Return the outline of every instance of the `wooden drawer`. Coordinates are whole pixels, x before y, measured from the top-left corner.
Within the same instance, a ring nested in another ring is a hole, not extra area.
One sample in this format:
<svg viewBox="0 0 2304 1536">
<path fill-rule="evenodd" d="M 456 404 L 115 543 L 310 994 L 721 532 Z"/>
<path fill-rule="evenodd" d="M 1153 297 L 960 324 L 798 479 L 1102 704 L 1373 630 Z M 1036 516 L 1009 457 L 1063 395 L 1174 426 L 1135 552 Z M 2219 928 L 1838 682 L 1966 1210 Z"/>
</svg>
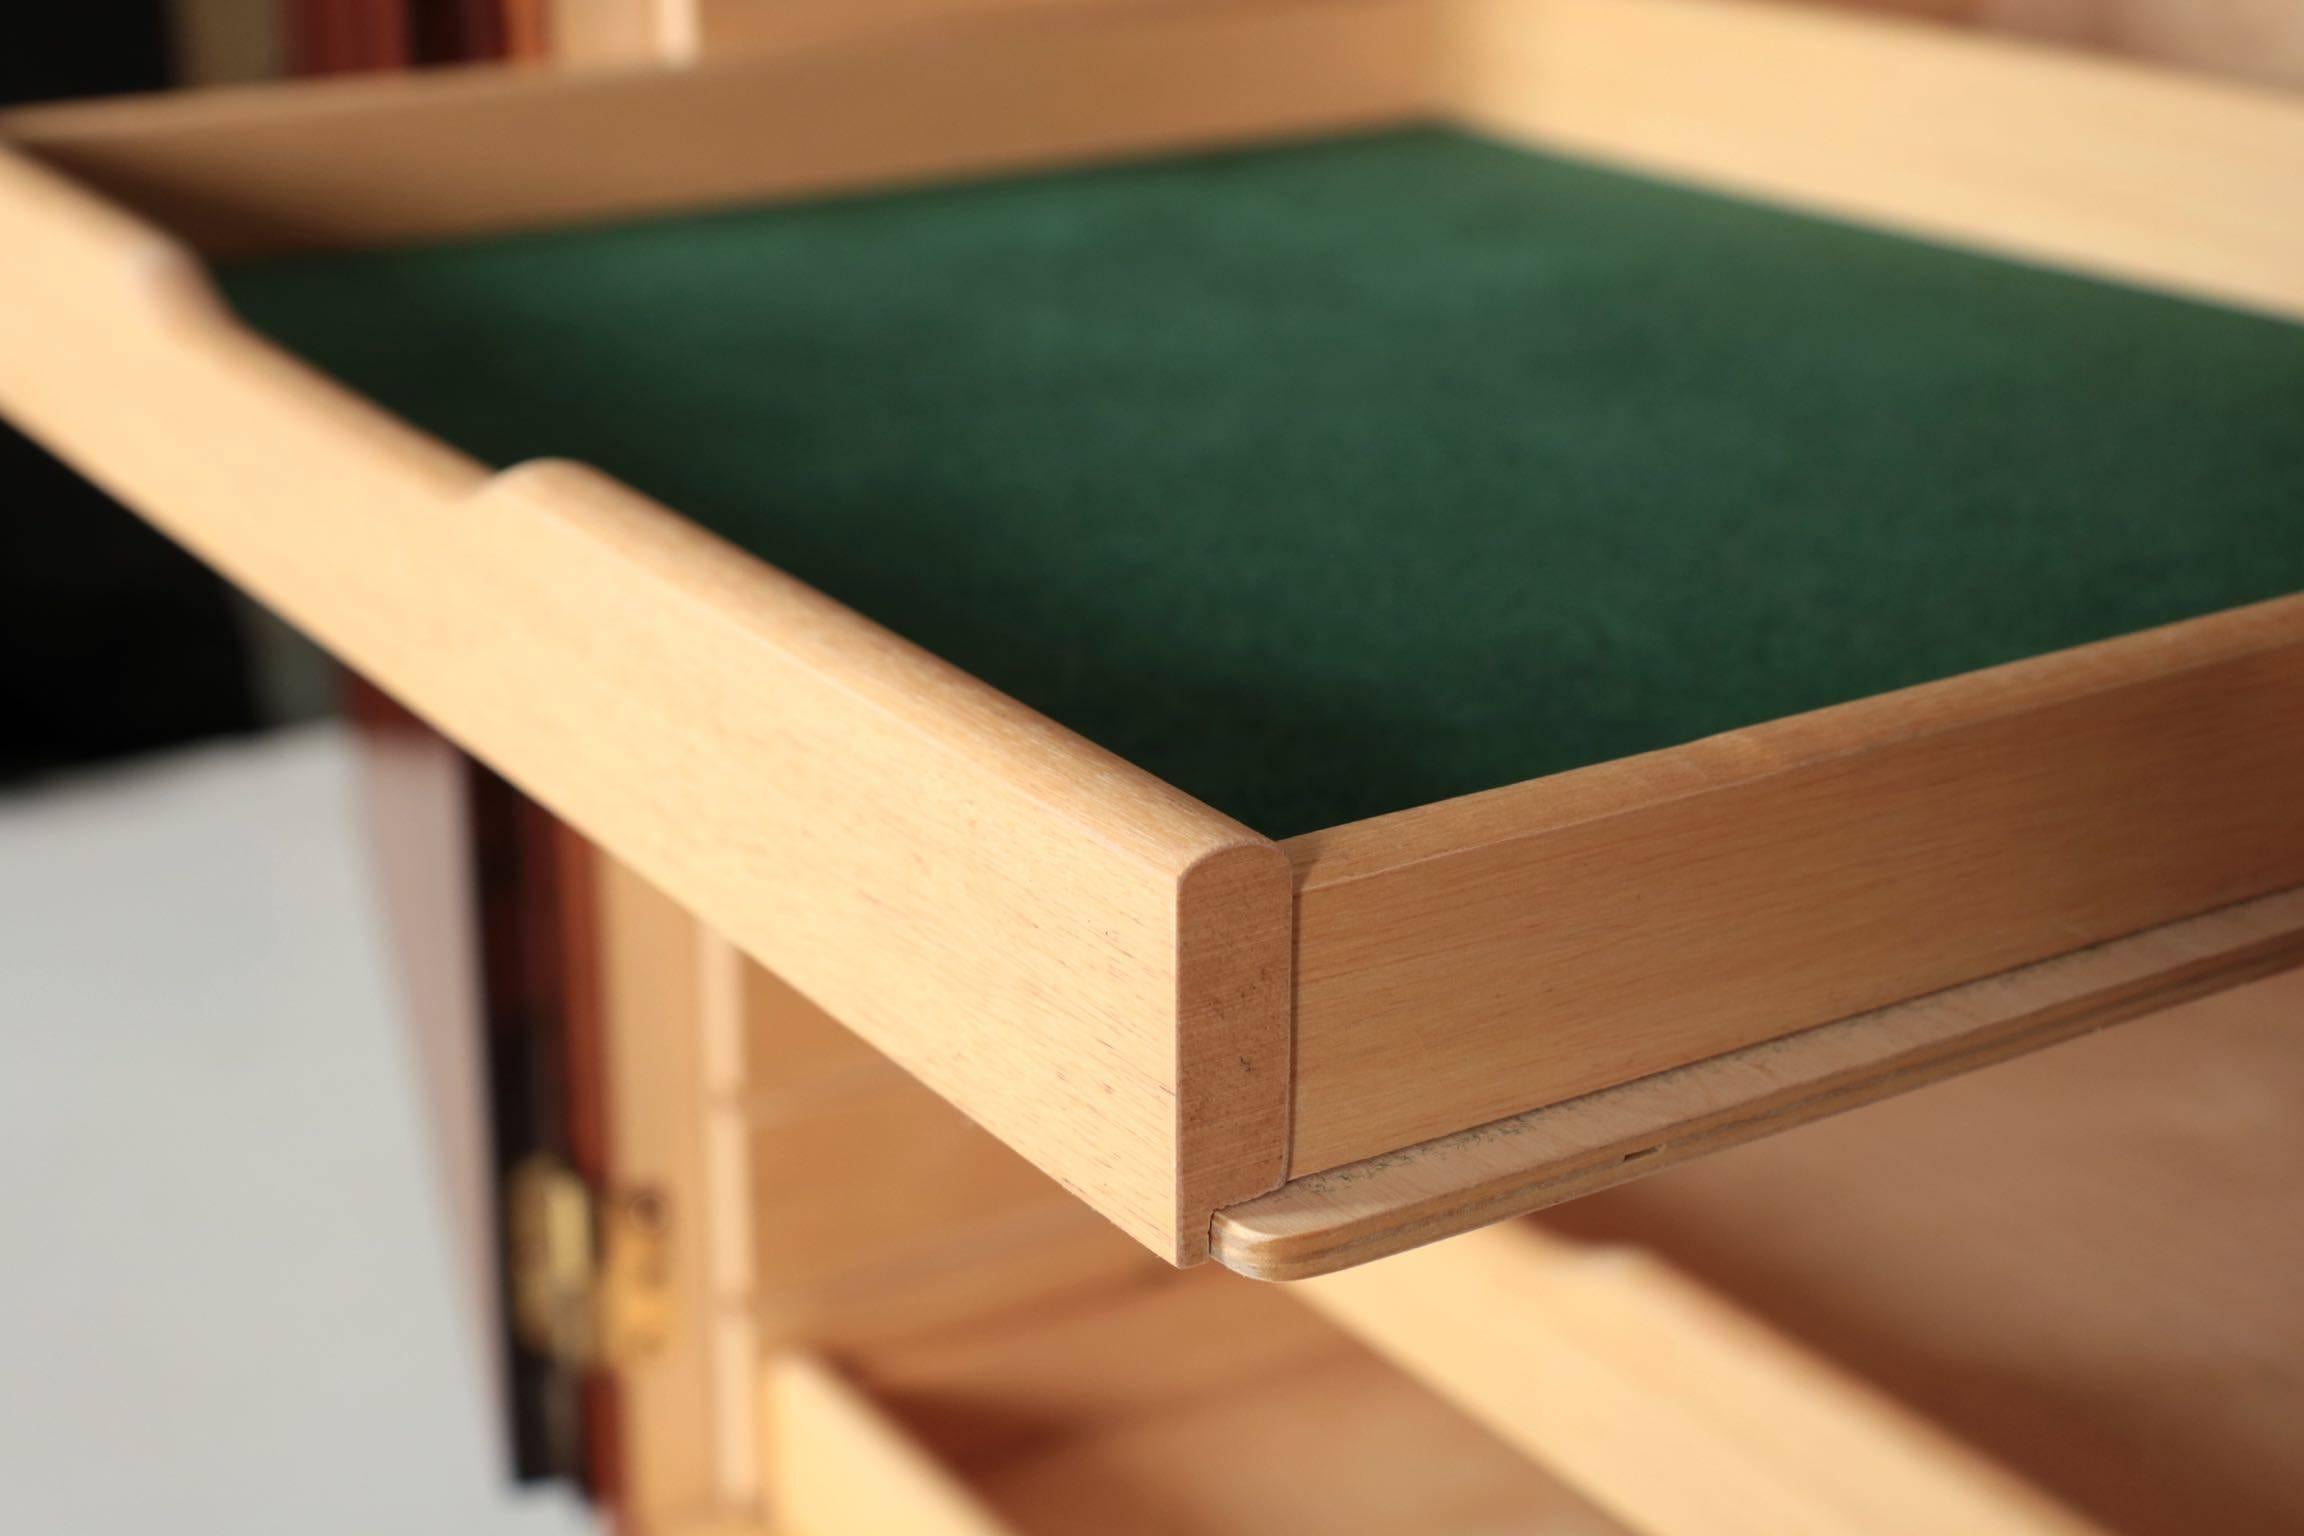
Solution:
<svg viewBox="0 0 2304 1536">
<path fill-rule="evenodd" d="M 990 1326 L 845 1372 L 805 1354 L 770 1361 L 763 1386 L 764 1460 L 788 1531 L 1267 1533 L 1531 1532 L 1552 1536 L 1661 1536 L 1692 1531 L 2083 1532 L 2091 1527 L 2011 1477 L 1662 1269 L 1618 1252 L 1585 1253 L 1521 1227 L 1417 1256 L 1419 1272 L 1330 1300 L 1315 1286 L 1309 1300 L 1216 1273 L 1162 1279 L 1050 1318 Z M 1481 1353 L 1404 1350 L 1391 1362 L 1346 1331 L 1389 1345 L 1436 1328 L 1430 1308 L 1469 1302 Z M 1567 1486 L 1538 1459 L 1557 1444 L 1590 1476 L 1597 1446 L 1613 1437 L 1617 1472 L 1594 1476 L 1599 1502 Z"/>
<path fill-rule="evenodd" d="M 1155 1530 L 1430 1529 L 1417 1504 L 1447 1497 L 1466 1530 L 1626 1529 L 1654 1536 L 1801 1531 L 2179 1531 L 2206 1515 L 2217 1529 L 2279 1531 L 2301 1495 L 2279 1449 L 2304 1408 L 2291 1307 L 2293 1100 L 2304 992 L 2289 974 L 1553 1212 L 1282 1288 L 1213 1270 L 1176 1275 L 632 876 L 603 870 L 612 1173 L 619 1187 L 652 1189 L 675 1215 L 669 1336 L 657 1351 L 617 1363 L 625 1462 L 613 1479 L 634 1530 L 682 1532 L 707 1509 L 725 1530 L 839 1528 L 1060 1530 L 1100 1503 Z"/>
<path fill-rule="evenodd" d="M 1045 1317 L 997 1324 L 876 1363 L 849 1400 L 802 1356 L 770 1365 L 763 1419 L 772 1485 L 784 1490 L 783 1515 L 798 1530 L 936 1529 L 893 1509 L 874 1519 L 869 1506 L 893 1491 L 889 1479 L 854 1475 L 856 1450 L 828 1451 L 827 1442 L 857 1432 L 835 1415 L 886 1414 L 882 1435 L 913 1447 L 951 1487 L 950 1502 L 976 1505 L 972 1525 L 956 1518 L 950 1529 L 1044 1532 L 1402 1531 L 1434 1524 L 1446 1529 L 1557 1530 L 1564 1536 L 1614 1536 L 1622 1529 L 1501 1442 L 1283 1293 L 1211 1273 L 1141 1287 Z"/>
<path fill-rule="evenodd" d="M 2293 1106 L 2304 1089 L 2304 976 L 2290 973 L 2068 1046 L 1550 1213 L 1546 1221 L 1583 1242 L 1638 1245 L 1732 1303 L 1752 1311 L 2109 1528 L 2134 1536 L 2178 1536 L 2201 1529 L 2272 1534 L 2304 1524 L 2304 1477 L 2288 1451 L 2304 1422 L 2304 1315 L 2293 1304 L 2304 1241 L 2292 1172 L 2304 1152 Z"/>
<path fill-rule="evenodd" d="M 1098 8 L 794 48 L 686 73 L 449 75 L 34 111 L 0 118 L 0 407 L 327 644 L 1163 1258 L 1294 1277 L 1413 1245 L 2287 964 L 2304 954 L 2304 602 L 2299 523 L 2304 286 L 2304 106 L 1875 21 L 1691 0 L 1275 0 Z M 1465 523 L 1532 477 L 1608 500 L 1670 471 L 1687 548 L 1603 518 L 1562 544 Z M 1497 334 L 1495 282 L 1529 283 L 1541 341 L 1482 369 L 1476 344 L 1386 367 L 1422 337 Z M 1590 648 L 1554 655 L 1523 621 L 1595 583 L 1646 598 L 1589 605 Z M 789 493 L 860 530 L 778 512 L 779 464 L 851 430 L 862 447 Z M 1519 421 L 1521 387 L 1562 421 L 1558 463 L 1457 419 Z M 764 270 L 812 297 L 761 330 L 722 306 Z M 1888 546 L 1841 565 L 1839 519 L 1761 516 L 1847 497 Z M 1141 300 L 1153 320 L 1083 343 L 1067 316 Z M 664 502 L 568 457 L 666 465 Z M 996 389 L 905 363 L 990 348 Z M 866 379 L 840 411 L 761 379 Z M 1892 238 L 1675 185 L 1686 181 L 1902 232 Z M 873 200 L 857 194 L 1055 170 L 1075 175 Z M 1031 505 L 1098 555 L 1068 577 Z M 1694 624 L 1691 601 L 1749 581 L 1763 596 Z M 204 259 L 238 306 L 341 377 L 292 356 L 221 303 Z M 658 215 L 799 202 L 698 225 L 633 224 Z M 1351 502 L 1386 474 L 1453 489 Z M 1759 543 L 1722 536 L 1713 476 Z M 1012 263 L 1086 239 L 1090 266 Z M 640 298 L 702 293 L 669 328 Z M 1552 262 L 1515 230 L 1577 231 Z M 1525 596 L 1496 567 L 1566 570 Z M 704 355 L 747 365 L 700 383 L 680 370 Z M 1420 285 L 1367 248 L 1436 263 Z M 2021 544 L 2030 563 L 2010 582 L 1983 567 Z"/>
</svg>

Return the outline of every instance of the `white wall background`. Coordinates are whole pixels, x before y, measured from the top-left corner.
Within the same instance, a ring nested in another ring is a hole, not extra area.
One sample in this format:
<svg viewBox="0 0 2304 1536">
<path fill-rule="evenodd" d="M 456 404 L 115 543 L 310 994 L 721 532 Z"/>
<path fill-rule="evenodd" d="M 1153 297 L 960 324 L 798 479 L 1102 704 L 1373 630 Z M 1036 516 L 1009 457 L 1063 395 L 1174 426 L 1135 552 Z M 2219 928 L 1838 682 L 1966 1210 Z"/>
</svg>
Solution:
<svg viewBox="0 0 2304 1536">
<path fill-rule="evenodd" d="M 366 1532 L 465 1536 L 579 1536 L 593 1527 L 572 1502 L 551 1493 L 516 1494 L 500 1475 L 498 1444 L 393 988 L 357 815 L 355 765 L 337 727 L 316 725 L 247 745 L 210 749 L 0 799 L 0 1531 L 36 1536 L 320 1536 Z"/>
</svg>

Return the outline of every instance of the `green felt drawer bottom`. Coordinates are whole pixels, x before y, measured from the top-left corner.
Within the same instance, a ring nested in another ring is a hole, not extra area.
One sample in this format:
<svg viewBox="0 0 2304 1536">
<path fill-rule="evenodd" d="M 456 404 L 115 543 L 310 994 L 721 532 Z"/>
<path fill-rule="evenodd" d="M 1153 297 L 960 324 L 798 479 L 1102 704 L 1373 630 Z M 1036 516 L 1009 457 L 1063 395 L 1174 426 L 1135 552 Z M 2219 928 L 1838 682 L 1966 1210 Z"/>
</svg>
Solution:
<svg viewBox="0 0 2304 1536">
<path fill-rule="evenodd" d="M 226 294 L 251 322 L 444 439 L 498 464 L 550 454 L 588 460 L 1262 831 L 1287 836 L 2304 588 L 2304 328 L 1832 224 L 1434 129 L 989 184 L 399 251 L 280 259 L 225 270 Z"/>
</svg>

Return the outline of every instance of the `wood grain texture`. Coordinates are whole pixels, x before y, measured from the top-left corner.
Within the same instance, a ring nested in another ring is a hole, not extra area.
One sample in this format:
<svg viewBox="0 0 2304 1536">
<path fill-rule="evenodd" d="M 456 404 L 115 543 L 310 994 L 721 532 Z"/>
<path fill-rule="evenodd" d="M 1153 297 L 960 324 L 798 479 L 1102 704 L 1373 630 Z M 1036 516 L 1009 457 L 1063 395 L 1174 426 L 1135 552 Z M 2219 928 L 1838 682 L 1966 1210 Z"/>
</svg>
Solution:
<svg viewBox="0 0 2304 1536">
<path fill-rule="evenodd" d="M 764 1460 L 775 1492 L 775 1529 L 787 1536 L 852 1536 L 866 1532 L 904 1532 L 911 1536 L 1001 1536 L 1013 1529 L 986 1509 L 951 1472 L 935 1462 L 865 1397 L 843 1382 L 827 1363 L 801 1352 L 771 1357 L 761 1379 Z"/>
<path fill-rule="evenodd" d="M 2289 0 L 1974 0 L 1970 11 L 1984 24 L 2018 33 L 2291 88 L 2304 87 L 2304 10 Z"/>
<path fill-rule="evenodd" d="M 1314 1306 L 1645 1536 L 1884 1536 L 2073 1536 L 2098 1529 L 1875 1391 L 1727 1305 L 1662 1264 L 1629 1249 L 1584 1249 L 1515 1223 L 1299 1287 Z"/>
<path fill-rule="evenodd" d="M 2303 606 L 2293 601 L 2058 656 L 1292 841 L 1300 879 L 1297 1092 L 1291 1171 L 1299 1177 L 2304 880 L 2304 826 L 2282 785 L 2295 782 Z M 2304 176 L 2304 103 L 1871 18 L 1708 0 L 1449 0 L 1450 102 L 1472 124 L 1541 145 L 1661 170 L 1824 211 L 2293 315 L 2304 314 L 2304 222 L 2288 215 Z"/>
<path fill-rule="evenodd" d="M 696 1520 L 764 1519 L 773 1469 L 763 1465 L 757 1373 L 761 1359 L 802 1347 L 865 1360 L 996 1317 L 1168 1272 L 1159 1260 L 630 871 L 608 863 L 597 888 L 604 1025 L 615 1089 L 605 1188 L 613 1199 L 645 1193 L 663 1201 L 670 1236 L 671 1330 L 663 1344 L 617 1365 L 625 1444 L 620 1513 L 638 1531 L 674 1530 Z"/>
<path fill-rule="evenodd" d="M 358 664 L 1160 1253 L 1191 1262 L 1213 1210 L 1306 1175 L 2284 886 L 2303 878 L 2296 770 L 2299 605 L 2275 604 L 1299 840 L 1298 1078 L 1289 1114 L 1285 873 L 1261 840 L 591 472 L 533 464 L 494 479 L 250 336 L 216 308 L 182 246 L 55 174 L 61 166 L 216 251 L 399 240 L 1049 164 L 1394 120 L 1447 98 L 1479 125 L 1855 215 L 2302 313 L 2297 221 L 2274 216 L 2304 149 L 2304 109 L 2272 98 L 1859 20 L 1681 0 L 1274 0 L 1274 4 L 1118 7 L 803 50 L 694 71 L 554 77 L 497 71 L 43 110 L 0 117 L 0 272 L 21 300 L 0 317 L 0 402 L 70 459 Z"/>
<path fill-rule="evenodd" d="M 2296 1301 L 2304 1257 L 2297 1177 L 2304 1160 L 2304 972 L 2293 972 L 1548 1213 L 1579 1239 L 1638 1244 L 2127 1536 L 2280 1536 L 2304 1525 L 2304 1311 Z"/>
<path fill-rule="evenodd" d="M 688 913 L 642 878 L 613 860 L 598 859 L 590 882 L 597 932 L 598 1007 L 609 1093 L 608 1165 L 602 1187 L 610 1199 L 644 1193 L 664 1203 L 668 1239 L 669 1333 L 661 1345 L 615 1369 L 621 1448 L 616 1504 L 622 1519 L 644 1532 L 731 1507 L 742 1495 L 754 1444 L 746 1443 L 731 1462 L 727 1441 L 728 1407 L 718 1396 L 726 1338 L 721 1327 L 722 1279 L 715 1272 L 713 1238 L 722 1223 L 741 1219 L 741 1192 L 718 1187 L 708 1157 L 707 1019 L 713 942 Z"/>
<path fill-rule="evenodd" d="M 1179 1412 L 1149 1415 L 976 1473 L 978 1494 L 1026 1536 L 1178 1536 L 1397 1536 L 1412 1532 L 1537 1533 L 1541 1536 L 1636 1536 L 1597 1510 L 1545 1469 L 1375 1357 L 1355 1352 L 1336 1355 Z"/>
<path fill-rule="evenodd" d="M 1162 1279 L 1063 1310 L 1023 1314 L 882 1361 L 859 1378 L 877 1400 L 1015 1530 L 1038 1536 L 1177 1536 L 1374 1536 L 1411 1530 L 1543 1532 L 1550 1536 L 1628 1536 L 1549 1473 L 1339 1332 L 1289 1293 L 1205 1271 Z"/>
<path fill-rule="evenodd" d="M 1078 1297 L 1067 1305 L 1029 1308 L 983 1319 L 976 1325 L 851 1362 L 851 1373 L 942 1461 L 973 1471 L 1029 1455 L 1054 1441 L 1108 1434 L 1148 1415 L 1178 1412 L 1233 1396 L 1329 1356 L 1342 1342 L 1333 1327 L 1280 1288 L 1252 1286 L 1211 1267 L 1180 1276 L 1164 1273 Z"/>
<path fill-rule="evenodd" d="M 1300 1177 L 2304 882 L 2304 607 L 2295 597 L 1893 693 L 1646 755 L 1290 840 L 1300 886 L 1294 1176 Z"/>
<path fill-rule="evenodd" d="M 1082 1291 L 1134 1281 L 1164 1270 L 1152 1256 L 877 1051 L 767 972 L 747 964 L 741 978 L 742 1058 L 736 1069 L 750 1200 L 723 1240 L 745 1244 L 760 1345 L 767 1351 L 800 1345 L 854 1358 L 1016 1308 L 1060 1303 Z"/>
<path fill-rule="evenodd" d="M 1676 1165 L 2304 964 L 2304 891 L 2289 891 L 1655 1075 L 1482 1127 L 1303 1179 L 1217 1216 L 1212 1255 L 1228 1267 L 1263 1280 L 1293 1280 L 1349 1267 L 1667 1170 Z"/>
<path fill-rule="evenodd" d="M 1104 1252 L 1108 1260 L 1090 1265 L 1091 1276 L 1126 1276 L 1149 1258 L 1050 1180 L 893 1066 L 775 1112 L 748 1117 L 746 1154 L 757 1194 L 749 1213 L 753 1262 L 764 1291 L 760 1302 L 812 1338 L 847 1335 L 840 1319 L 854 1307 L 871 1309 L 891 1276 L 908 1291 L 1012 1245 Z M 1057 1269 L 1044 1277 L 1055 1290 L 1077 1285 L 1082 1277 Z"/>
<path fill-rule="evenodd" d="M 2304 183 L 2304 100 L 1892 18 L 1741 0 L 1447 0 L 1454 60 L 1448 96 L 1465 119 L 1501 134 L 1910 232 L 2289 315 L 2304 314 L 2304 221 L 2293 216 L 2295 187 Z"/>
<path fill-rule="evenodd" d="M 567 74 L 485 66 L 382 79 L 280 85 L 0 112 L 0 137 L 219 256 L 311 247 L 360 247 L 1018 170 L 1398 121 L 1426 110 L 1431 98 L 1431 11 L 1408 0 L 1283 0 L 1249 5 L 1138 6 L 1056 22 L 994 18 L 958 31 L 789 49 L 696 67 Z"/>
<path fill-rule="evenodd" d="M 1211 1210 L 1278 1184 L 1284 1167 L 1288 897 L 1284 856 L 1262 839 L 601 475 L 572 464 L 532 463 L 493 477 L 254 337 L 220 308 L 182 247 L 19 155 L 0 152 L 0 274 L 20 300 L 0 316 L 0 406 L 62 456 L 293 620 L 755 958 L 761 959 L 1155 1251 L 1178 1263 L 1202 1257 Z"/>
</svg>

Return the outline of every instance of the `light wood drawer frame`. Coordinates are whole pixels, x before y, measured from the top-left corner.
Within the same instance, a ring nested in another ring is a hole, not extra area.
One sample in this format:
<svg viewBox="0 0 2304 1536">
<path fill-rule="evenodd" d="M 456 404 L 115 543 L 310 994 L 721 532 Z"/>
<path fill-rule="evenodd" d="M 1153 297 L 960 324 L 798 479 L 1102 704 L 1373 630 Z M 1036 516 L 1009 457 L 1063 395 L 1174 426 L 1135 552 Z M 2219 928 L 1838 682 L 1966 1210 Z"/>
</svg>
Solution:
<svg viewBox="0 0 2304 1536">
<path fill-rule="evenodd" d="M 1857 1069 L 1821 1027 L 2226 908 L 2232 928 L 2187 961 L 2199 987 L 2291 960 L 2260 903 L 2304 879 L 2304 598 L 2270 603 L 1274 845 L 582 465 L 538 462 L 491 474 L 248 333 L 213 298 L 198 259 L 294 246 L 385 243 L 1448 117 L 1490 131 L 1956 241 L 2304 317 L 2304 103 L 1893 23 L 1710 0 L 1239 0 L 994 19 L 920 36 L 825 41 L 697 70 L 563 75 L 486 71 L 43 109 L 0 117 L 0 409 L 352 662 L 1172 1262 L 1198 1261 L 1226 1208 L 1224 1259 L 1254 1273 L 1299 1273 L 1424 1239 L 1558 1187 L 1539 1163 L 1484 1173 L 1436 1226 L 1463 1137 L 1676 1071 L 1705 1071 L 1702 1121 L 1766 1125 L 1744 1052 L 1819 1050 L 1880 1093 L 1901 1083 L 1885 1050 Z M 1349 1240 L 1305 1245 L 1304 1219 L 1343 1180 L 1359 1192 Z M 1266 1247 L 1255 1198 L 1295 1203 L 1286 1252 Z"/>
<path fill-rule="evenodd" d="M 1445 1401 L 1600 1512 L 1611 1529 L 1644 1536 L 1755 1536 L 1862 1531 L 1879 1536 L 2091 1536 L 2101 1528 L 1643 1252 L 1575 1245 L 1519 1222 L 1303 1287 L 1292 1295 L 1383 1358 L 1404 1388 Z M 1209 1332 L 1171 1353 L 1235 1357 L 1229 1370 L 1161 1380 L 1122 1331 L 1159 1318 L 1142 1290 L 1112 1299 L 1102 1344 L 1071 1315 L 1072 1334 L 1035 1342 L 993 1332 L 944 1340 L 941 1361 L 884 1360 L 849 1376 L 811 1352 L 776 1355 L 763 1364 L 759 1421 L 772 1512 L 795 1532 L 898 1530 L 985 1536 L 1014 1529 L 971 1484 L 966 1468 L 942 1460 L 882 1404 L 887 1377 L 966 1382 L 956 1401 L 996 1426 L 1012 1414 L 1044 1441 L 1074 1421 L 1124 1427 L 1148 1406 L 1173 1418 L 1233 1419 L 1222 1456 L 1178 1456 L 1165 1478 L 1176 1486 L 1245 1474 L 1263 1484 L 1266 1505 L 1321 1507 L 1320 1468 L 1303 1464 L 1309 1437 L 1290 1431 L 1285 1411 L 1241 1420 L 1236 1400 L 1333 1358 L 1334 1345 L 1270 1306 L 1233 1319 L 1204 1292 L 1194 1316 Z M 1382 1464 L 1375 1474 L 1437 1487 L 1451 1464 L 1429 1444 L 1361 1446 Z M 1032 1528 L 1078 1530 L 1094 1525 L 1096 1478 L 1084 1476 L 1061 1490 L 1073 1517 L 1059 1522 L 1043 1496 Z M 1566 1504 L 1523 1512 L 1529 1529 L 1592 1528 Z M 1087 1385 L 1050 1372 L 1056 1355 L 1093 1357 L 1104 1370 Z M 1333 1498 L 1325 1518 L 1280 1519 L 1286 1530 L 1333 1529 Z M 1107 1497 L 1123 1497 L 1137 1465 L 1123 1461 Z M 1348 1526 L 1353 1531 L 1401 1528 L 1375 1517 Z M 1265 1444 L 1244 1423 L 1273 1431 Z M 1332 1384 L 1349 1395 L 1362 1378 Z"/>
</svg>

